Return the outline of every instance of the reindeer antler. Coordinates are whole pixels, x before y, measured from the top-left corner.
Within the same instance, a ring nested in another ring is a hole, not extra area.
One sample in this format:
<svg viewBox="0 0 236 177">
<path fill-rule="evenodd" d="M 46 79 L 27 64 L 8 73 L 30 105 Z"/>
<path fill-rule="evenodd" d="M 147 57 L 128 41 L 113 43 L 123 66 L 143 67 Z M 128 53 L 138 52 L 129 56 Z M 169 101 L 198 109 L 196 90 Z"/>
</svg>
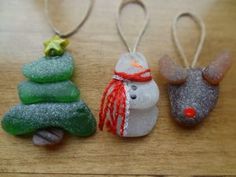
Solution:
<svg viewBox="0 0 236 177">
<path fill-rule="evenodd" d="M 203 77 L 211 84 L 216 85 L 220 83 L 220 82 L 223 78 L 225 74 L 229 69 L 232 63 L 232 61 L 228 52 L 224 52 L 220 54 L 215 58 L 215 60 L 210 63 L 203 71 Z"/>
<path fill-rule="evenodd" d="M 169 56 L 165 55 L 159 60 L 160 72 L 164 78 L 165 77 L 170 83 L 175 84 L 180 84 L 186 81 L 187 73 L 186 69 L 183 68 L 179 66 L 175 63 L 173 61 Z"/>
</svg>

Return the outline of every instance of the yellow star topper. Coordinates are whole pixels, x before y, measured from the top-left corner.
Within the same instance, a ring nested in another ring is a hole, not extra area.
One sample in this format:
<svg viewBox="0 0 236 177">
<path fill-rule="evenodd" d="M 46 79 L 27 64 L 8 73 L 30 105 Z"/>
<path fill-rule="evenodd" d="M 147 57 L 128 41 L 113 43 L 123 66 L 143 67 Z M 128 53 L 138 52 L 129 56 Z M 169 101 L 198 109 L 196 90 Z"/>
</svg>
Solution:
<svg viewBox="0 0 236 177">
<path fill-rule="evenodd" d="M 44 42 L 44 51 L 45 55 L 50 57 L 57 56 L 61 56 L 65 51 L 66 46 L 69 44 L 69 41 L 65 39 L 60 38 L 60 37 L 56 35 L 54 36 L 50 39 Z"/>
</svg>

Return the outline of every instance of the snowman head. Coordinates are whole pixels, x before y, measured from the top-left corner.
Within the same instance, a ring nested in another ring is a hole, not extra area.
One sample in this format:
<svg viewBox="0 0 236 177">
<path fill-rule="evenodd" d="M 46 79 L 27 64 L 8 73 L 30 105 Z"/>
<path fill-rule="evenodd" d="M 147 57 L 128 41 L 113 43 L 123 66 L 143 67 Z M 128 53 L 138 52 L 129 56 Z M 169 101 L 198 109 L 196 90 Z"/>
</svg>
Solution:
<svg viewBox="0 0 236 177">
<path fill-rule="evenodd" d="M 144 109 L 149 108 L 155 105 L 157 102 L 159 98 L 159 91 L 158 87 L 155 82 L 151 79 L 150 80 L 150 81 L 141 82 L 137 81 L 132 81 L 128 80 L 124 82 L 126 90 L 126 96 L 129 101 L 129 108 L 132 109 Z M 119 73 L 125 73 L 130 75 L 142 72 L 142 71 L 150 69 L 149 68 L 147 62 L 144 56 L 140 53 L 124 53 L 126 54 L 122 54 L 115 68 L 115 71 Z M 146 76 L 151 76 L 149 71 L 143 75 Z"/>
</svg>

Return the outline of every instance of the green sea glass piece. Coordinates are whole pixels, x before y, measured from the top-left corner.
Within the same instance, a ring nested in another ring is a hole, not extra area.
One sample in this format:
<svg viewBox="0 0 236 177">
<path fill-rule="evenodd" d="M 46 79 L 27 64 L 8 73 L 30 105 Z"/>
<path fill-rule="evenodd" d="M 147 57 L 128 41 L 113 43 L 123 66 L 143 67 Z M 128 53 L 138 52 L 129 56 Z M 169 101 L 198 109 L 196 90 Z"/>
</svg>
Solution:
<svg viewBox="0 0 236 177">
<path fill-rule="evenodd" d="M 71 55 L 67 52 L 60 56 L 51 57 L 46 56 L 39 59 L 38 60 L 28 64 L 25 64 L 23 68 L 23 72 L 24 76 L 28 78 L 30 80 L 35 82 L 44 83 L 56 82 L 60 81 L 69 80 L 72 76 L 74 68 L 73 59 Z"/>
<path fill-rule="evenodd" d="M 78 100 L 79 98 L 80 93 L 75 84 L 74 84 L 70 81 L 65 81 L 53 83 L 39 83 L 28 81 L 22 81 L 18 86 L 18 94 L 20 99 L 22 103 L 26 104 L 30 104 L 44 102 L 73 102 Z"/>
<path fill-rule="evenodd" d="M 5 114 L 2 120 L 2 126 L 5 131 L 13 135 L 21 135 L 33 133 L 40 129 L 44 129 L 54 127 L 63 129 L 73 135 L 78 136 L 88 136 L 93 134 L 96 130 L 96 121 L 93 115 L 90 110 L 87 106 L 82 100 L 78 102 L 68 103 L 41 103 L 37 104 L 25 105 L 20 104 L 12 108 L 11 108 L 9 112 Z"/>
</svg>

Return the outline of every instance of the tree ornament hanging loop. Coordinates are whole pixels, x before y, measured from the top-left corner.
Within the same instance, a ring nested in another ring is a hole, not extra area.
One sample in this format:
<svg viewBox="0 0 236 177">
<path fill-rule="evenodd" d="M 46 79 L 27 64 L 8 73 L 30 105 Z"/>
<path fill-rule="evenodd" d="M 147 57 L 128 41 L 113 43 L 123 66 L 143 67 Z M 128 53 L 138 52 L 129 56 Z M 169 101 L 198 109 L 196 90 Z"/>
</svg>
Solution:
<svg viewBox="0 0 236 177">
<path fill-rule="evenodd" d="M 63 38 L 66 38 L 71 36 L 75 34 L 83 25 L 87 20 L 90 15 L 94 4 L 94 0 L 89 0 L 89 4 L 88 9 L 87 9 L 85 14 L 81 21 L 78 23 L 76 27 L 72 29 L 67 32 L 61 32 L 53 23 L 49 15 L 49 5 L 48 0 L 44 0 L 44 12 L 50 26 L 55 33 L 59 36 Z"/>
</svg>

